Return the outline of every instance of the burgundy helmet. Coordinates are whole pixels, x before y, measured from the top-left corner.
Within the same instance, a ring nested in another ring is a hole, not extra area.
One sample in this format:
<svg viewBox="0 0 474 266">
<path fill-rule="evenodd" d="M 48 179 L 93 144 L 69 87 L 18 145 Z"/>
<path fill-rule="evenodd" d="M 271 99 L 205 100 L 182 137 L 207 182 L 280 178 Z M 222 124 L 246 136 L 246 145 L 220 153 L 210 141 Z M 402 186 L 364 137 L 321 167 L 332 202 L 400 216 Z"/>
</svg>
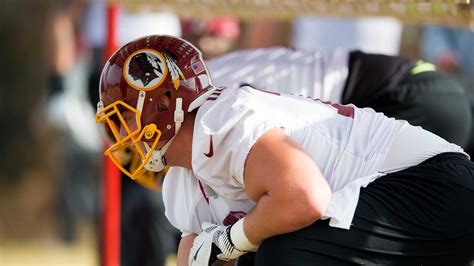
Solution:
<svg viewBox="0 0 474 266">
<path fill-rule="evenodd" d="M 100 80 L 100 98 L 96 118 L 97 122 L 105 125 L 105 129 L 111 139 L 114 143 L 105 152 L 122 171 L 134 179 L 146 170 L 158 172 L 162 170 L 164 166 L 162 156 L 180 127 L 187 114 L 201 105 L 214 90 L 207 68 L 203 60 L 202 53 L 190 43 L 180 38 L 169 36 L 153 35 L 137 39 L 123 46 L 110 57 L 103 69 Z M 130 159 L 130 150 L 133 156 L 139 156 L 142 163 L 135 169 L 127 169 Z M 158 141 L 167 140 L 167 143 L 161 150 L 157 148 Z"/>
</svg>

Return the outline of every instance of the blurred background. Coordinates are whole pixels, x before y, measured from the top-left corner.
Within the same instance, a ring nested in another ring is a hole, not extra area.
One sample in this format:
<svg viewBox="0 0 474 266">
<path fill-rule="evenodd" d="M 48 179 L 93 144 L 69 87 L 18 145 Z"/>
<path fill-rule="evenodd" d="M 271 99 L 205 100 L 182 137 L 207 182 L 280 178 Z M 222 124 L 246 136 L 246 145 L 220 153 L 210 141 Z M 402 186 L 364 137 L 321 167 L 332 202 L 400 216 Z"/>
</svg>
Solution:
<svg viewBox="0 0 474 266">
<path fill-rule="evenodd" d="M 118 251 L 109 250 L 115 247 L 104 225 L 108 207 L 105 185 L 101 135 L 94 118 L 100 72 L 109 48 L 110 34 L 113 20 L 115 45 L 119 46 L 140 36 L 151 34 L 164 34 L 180 36 L 192 42 L 203 51 L 207 60 L 234 50 L 260 47 L 283 46 L 307 50 L 340 47 L 368 52 L 425 59 L 461 83 L 473 104 L 474 96 L 474 6 L 469 0 L 431 1 L 385 1 L 381 0 L 355 1 L 314 1 L 276 0 L 220 1 L 198 0 L 166 1 L 125 0 L 121 1 L 67 0 L 24 1 L 4 0 L 0 2 L 0 111 L 1 156 L 5 157 L 0 162 L 0 265 L 114 265 L 120 261 L 120 265 L 173 265 L 179 234 L 164 220 L 160 193 L 145 189 L 125 178 L 115 175 L 121 180 L 118 210 L 118 230 L 109 234 L 119 235 Z M 473 155 L 474 142 L 471 138 L 464 148 Z"/>
</svg>

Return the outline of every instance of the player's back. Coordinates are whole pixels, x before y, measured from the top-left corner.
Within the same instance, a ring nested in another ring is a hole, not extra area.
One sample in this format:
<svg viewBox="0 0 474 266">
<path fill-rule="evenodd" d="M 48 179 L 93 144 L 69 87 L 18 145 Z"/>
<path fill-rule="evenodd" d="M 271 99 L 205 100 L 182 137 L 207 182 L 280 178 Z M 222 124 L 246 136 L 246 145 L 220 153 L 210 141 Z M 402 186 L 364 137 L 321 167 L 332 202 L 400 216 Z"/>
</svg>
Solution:
<svg viewBox="0 0 474 266">
<path fill-rule="evenodd" d="M 248 199 L 244 186 L 244 171 L 246 159 L 256 141 L 270 129 L 282 128 L 291 139 L 301 146 L 316 163 L 333 191 L 331 203 L 323 217 L 331 217 L 330 225 L 348 229 L 357 204 L 359 189 L 385 174 L 382 170 L 387 158 L 393 158 L 394 139 L 416 158 L 422 158 L 428 154 L 440 153 L 453 150 L 446 146 L 446 141 L 437 143 L 429 141 L 426 152 L 422 154 L 418 152 L 415 145 L 411 145 L 400 132 L 407 132 L 405 128 L 416 129 L 405 121 L 389 118 L 368 108 L 358 108 L 352 105 L 341 105 L 328 103 L 300 96 L 287 95 L 257 90 L 247 86 L 236 89 L 219 89 L 198 109 L 193 138 L 205 141 L 193 141 L 193 152 L 192 169 L 195 176 L 222 197 L 243 200 Z M 396 161 L 390 164 L 390 169 L 415 165 L 418 161 L 410 159 L 403 165 Z M 414 140 L 420 140 L 432 134 L 419 128 L 420 133 L 415 136 Z"/>
<path fill-rule="evenodd" d="M 255 118 L 263 123 L 267 120 L 272 120 L 272 124 L 281 125 L 289 136 L 306 150 L 310 156 L 314 159 L 333 190 L 337 190 L 359 177 L 377 174 L 382 164 L 394 138 L 398 131 L 406 123 L 385 116 L 368 108 L 361 109 L 351 105 L 344 105 L 334 104 L 300 96 L 295 96 L 282 94 L 268 93 L 247 87 L 239 89 L 239 102 L 247 108 L 253 109 Z"/>
<path fill-rule="evenodd" d="M 404 123 L 375 112 L 371 109 L 360 109 L 350 105 L 331 104 L 305 97 L 265 92 L 247 86 L 236 89 L 226 89 L 216 100 L 204 104 L 198 112 L 199 122 L 197 133 L 204 132 L 197 137 L 207 139 L 209 135 L 213 135 L 214 146 L 219 145 L 219 157 L 223 158 L 246 158 L 247 149 L 240 151 L 242 143 L 248 142 L 249 147 L 262 134 L 267 130 L 276 127 L 281 127 L 296 142 L 301 145 L 317 164 L 333 190 L 340 189 L 357 178 L 373 174 L 377 174 L 394 137 Z M 209 160 L 200 156 L 195 159 L 195 169 L 209 169 L 199 164 L 214 165 L 226 164 L 218 159 Z M 201 148 L 196 146 L 196 150 L 206 151 L 208 144 L 204 143 Z M 208 174 L 220 172 L 212 166 L 213 170 L 206 170 Z M 232 165 L 232 159 L 228 163 Z M 221 175 L 232 175 L 234 173 Z"/>
</svg>

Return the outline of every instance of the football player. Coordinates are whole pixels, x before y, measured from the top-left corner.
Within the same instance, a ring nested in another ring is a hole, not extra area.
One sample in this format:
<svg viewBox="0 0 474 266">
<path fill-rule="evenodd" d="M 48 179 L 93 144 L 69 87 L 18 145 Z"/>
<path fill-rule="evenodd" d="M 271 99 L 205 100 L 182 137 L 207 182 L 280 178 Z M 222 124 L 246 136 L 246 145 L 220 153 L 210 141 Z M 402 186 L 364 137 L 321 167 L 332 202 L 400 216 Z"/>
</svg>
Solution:
<svg viewBox="0 0 474 266">
<path fill-rule="evenodd" d="M 305 97 L 258 90 L 248 86 L 233 88 L 217 87 L 212 81 L 201 53 L 191 43 L 175 37 L 154 35 L 137 39 L 120 48 L 107 62 L 101 76 L 97 121 L 103 124 L 113 143 L 105 152 L 122 171 L 135 180 L 148 171 L 160 172 L 169 167 L 163 182 L 163 194 L 167 218 L 183 233 L 178 252 L 178 265 L 209 265 L 219 260 L 228 261 L 254 254 L 251 264 L 262 265 L 427 264 L 442 264 L 459 265 L 468 261 L 473 254 L 474 228 L 474 210 L 468 203 L 474 201 L 474 165 L 462 148 L 405 121 L 388 117 L 369 108 L 358 108 L 352 104 L 342 105 Z M 140 161 L 132 167 L 125 167 L 131 160 L 123 160 L 123 149 L 133 153 Z"/>
</svg>

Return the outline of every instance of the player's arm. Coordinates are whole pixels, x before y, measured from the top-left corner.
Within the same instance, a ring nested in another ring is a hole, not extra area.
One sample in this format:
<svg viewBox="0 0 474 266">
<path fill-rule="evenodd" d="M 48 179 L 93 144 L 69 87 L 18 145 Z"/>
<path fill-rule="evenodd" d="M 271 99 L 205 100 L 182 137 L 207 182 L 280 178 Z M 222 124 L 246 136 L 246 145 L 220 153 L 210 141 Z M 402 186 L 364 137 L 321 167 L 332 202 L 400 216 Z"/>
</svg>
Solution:
<svg viewBox="0 0 474 266">
<path fill-rule="evenodd" d="M 193 234 L 191 234 L 181 238 L 178 248 L 177 257 L 177 266 L 188 266 L 188 259 L 190 250 L 193 245 L 193 242 L 197 235 Z"/>
<path fill-rule="evenodd" d="M 278 127 L 267 132 L 259 138 L 252 148 L 247 159 L 244 172 L 244 183 L 246 191 L 250 198 L 257 203 L 255 207 L 245 218 L 243 222 L 243 230 L 248 240 L 255 245 L 259 245 L 263 240 L 272 236 L 292 232 L 308 226 L 318 220 L 329 205 L 332 193 L 330 188 L 316 164 L 303 148 L 289 138 L 283 130 Z"/>
<path fill-rule="evenodd" d="M 308 226 L 318 220 L 329 205 L 332 193 L 330 188 L 318 167 L 309 155 L 296 143 L 289 138 L 282 129 L 275 128 L 262 135 L 253 146 L 246 160 L 244 172 L 244 183 L 247 194 L 252 200 L 256 202 L 256 206 L 244 217 L 231 226 L 223 226 L 207 223 L 202 223 L 202 231 L 194 241 L 190 253 L 189 259 L 190 265 L 211 265 L 216 259 L 225 260 L 235 259 L 249 251 L 254 251 L 263 240 L 272 236 L 292 232 Z"/>
</svg>

